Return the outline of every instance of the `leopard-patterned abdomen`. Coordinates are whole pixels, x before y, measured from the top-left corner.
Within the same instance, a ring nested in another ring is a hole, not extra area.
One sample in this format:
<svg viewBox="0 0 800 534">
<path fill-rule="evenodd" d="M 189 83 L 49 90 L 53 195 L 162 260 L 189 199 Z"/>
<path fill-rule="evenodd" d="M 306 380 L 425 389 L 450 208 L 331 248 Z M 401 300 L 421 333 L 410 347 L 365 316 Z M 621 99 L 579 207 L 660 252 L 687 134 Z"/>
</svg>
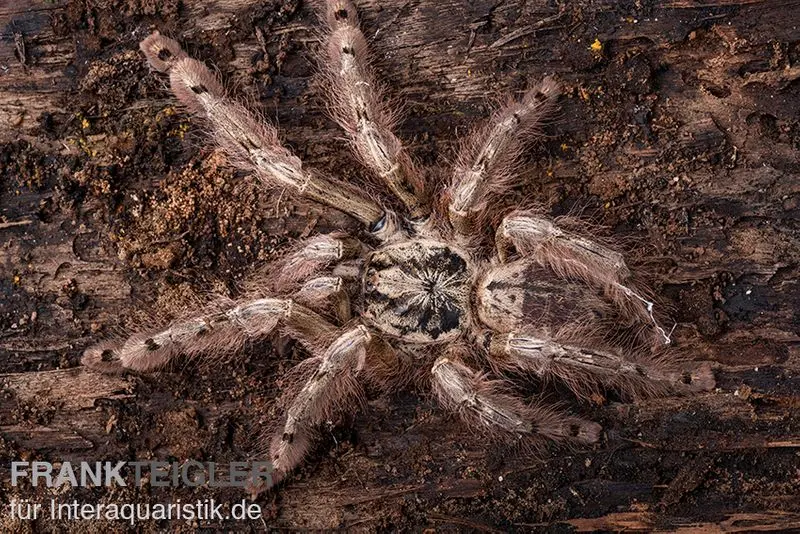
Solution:
<svg viewBox="0 0 800 534">
<path fill-rule="evenodd" d="M 469 295 L 472 273 L 466 254 L 444 243 L 426 240 L 413 240 L 390 245 L 372 253 L 365 267 L 363 283 L 364 301 L 363 318 L 376 328 L 387 334 L 411 343 L 432 343 L 450 340 L 460 335 L 469 318 Z"/>
</svg>

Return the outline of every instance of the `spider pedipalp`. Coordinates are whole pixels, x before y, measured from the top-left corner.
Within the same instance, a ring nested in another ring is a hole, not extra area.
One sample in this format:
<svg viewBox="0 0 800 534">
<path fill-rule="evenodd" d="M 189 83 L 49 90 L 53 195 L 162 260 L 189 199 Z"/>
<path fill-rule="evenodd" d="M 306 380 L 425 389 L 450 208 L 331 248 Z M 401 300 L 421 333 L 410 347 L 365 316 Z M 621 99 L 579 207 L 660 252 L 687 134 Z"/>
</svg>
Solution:
<svg viewBox="0 0 800 534">
<path fill-rule="evenodd" d="M 256 177 L 265 188 L 279 189 L 347 214 L 363 225 L 360 235 L 333 234 L 310 237 L 254 275 L 246 290 L 235 300 L 221 298 L 160 328 L 134 334 L 119 343 L 102 343 L 85 351 L 83 363 L 102 372 L 157 370 L 182 357 L 218 362 L 229 360 L 250 341 L 280 332 L 298 341 L 310 356 L 289 372 L 279 404 L 283 414 L 265 440 L 276 480 L 283 479 L 306 458 L 317 438 L 318 428 L 339 414 L 353 412 L 363 405 L 366 383 L 386 391 L 412 382 L 433 392 L 440 404 L 474 428 L 496 437 L 590 444 L 600 440 L 601 426 L 540 401 L 524 402 L 515 386 L 526 381 L 558 381 L 583 400 L 609 389 L 628 399 L 713 388 L 713 373 L 706 367 L 688 375 L 674 361 L 649 347 L 669 337 L 656 319 L 651 298 L 636 285 L 623 255 L 603 242 L 541 212 L 509 206 L 503 193 L 523 180 L 519 164 L 526 146 L 540 134 L 543 124 L 556 110 L 560 85 L 550 77 L 532 85 L 523 96 L 501 108 L 463 143 L 445 190 L 436 192 L 394 131 L 398 118 L 370 66 L 368 45 L 360 29 L 355 7 L 349 0 L 320 1 L 321 16 L 327 23 L 322 51 L 323 73 L 331 116 L 347 134 L 354 154 L 393 200 L 372 197 L 356 186 L 305 164 L 280 142 L 276 128 L 230 96 L 216 75 L 201 62 L 188 56 L 175 41 L 154 33 L 140 44 L 153 69 L 168 74 L 171 90 L 180 103 L 206 125 L 210 136 L 233 166 Z M 490 371 L 474 369 L 483 360 Z M 479 245 L 494 240 L 494 249 Z"/>
</svg>

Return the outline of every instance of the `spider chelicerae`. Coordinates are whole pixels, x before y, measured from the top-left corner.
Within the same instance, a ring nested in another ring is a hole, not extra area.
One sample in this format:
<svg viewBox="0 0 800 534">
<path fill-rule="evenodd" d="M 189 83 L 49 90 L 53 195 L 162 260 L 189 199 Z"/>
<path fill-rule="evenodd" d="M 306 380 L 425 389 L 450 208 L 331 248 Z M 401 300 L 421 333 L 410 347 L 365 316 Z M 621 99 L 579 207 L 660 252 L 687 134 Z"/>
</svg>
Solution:
<svg viewBox="0 0 800 534">
<path fill-rule="evenodd" d="M 630 399 L 705 389 L 714 384 L 708 366 L 685 372 L 652 347 L 670 341 L 643 290 L 635 287 L 623 256 L 594 238 L 568 217 L 550 221 L 541 210 L 506 207 L 503 194 L 521 181 L 519 166 L 525 147 L 556 108 L 560 86 L 547 78 L 501 109 L 463 143 L 445 190 L 435 192 L 393 132 L 397 119 L 369 65 L 367 45 L 351 1 L 333 0 L 316 5 L 327 24 L 321 61 L 331 115 L 346 132 L 356 155 L 403 210 L 392 211 L 389 203 L 365 194 L 361 189 L 306 166 L 280 143 L 276 129 L 227 95 L 219 79 L 203 63 L 187 56 L 177 42 L 155 32 L 139 44 L 153 69 L 168 74 L 172 93 L 189 111 L 203 119 L 212 137 L 233 165 L 256 176 L 266 187 L 282 189 L 341 211 L 364 223 L 362 235 L 331 234 L 312 237 L 261 271 L 239 300 L 221 299 L 162 328 L 88 348 L 82 360 L 87 366 L 106 372 L 158 370 L 178 356 L 233 355 L 251 339 L 279 331 L 295 339 L 312 355 L 292 370 L 279 403 L 283 414 L 268 438 L 273 484 L 301 463 L 314 443 L 317 430 L 327 421 L 358 407 L 365 385 L 384 390 L 410 383 L 432 390 L 443 407 L 458 414 L 469 425 L 493 435 L 524 441 L 551 440 L 589 445 L 599 440 L 602 427 L 539 401 L 527 402 L 514 393 L 522 380 L 559 381 L 583 400 L 606 388 Z"/>
</svg>

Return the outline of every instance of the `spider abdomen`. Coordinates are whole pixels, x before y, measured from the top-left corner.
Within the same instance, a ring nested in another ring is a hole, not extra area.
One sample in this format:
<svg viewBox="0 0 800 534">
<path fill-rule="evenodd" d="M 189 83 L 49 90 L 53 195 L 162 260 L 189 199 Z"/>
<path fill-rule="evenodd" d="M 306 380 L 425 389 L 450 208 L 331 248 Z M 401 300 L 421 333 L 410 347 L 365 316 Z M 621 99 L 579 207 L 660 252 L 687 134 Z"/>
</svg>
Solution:
<svg viewBox="0 0 800 534">
<path fill-rule="evenodd" d="M 411 343 L 430 343 L 450 340 L 459 336 L 469 321 L 469 295 L 472 278 L 472 270 L 467 254 L 448 244 L 430 240 L 410 240 L 387 246 L 372 253 L 365 266 L 363 283 L 364 301 L 363 317 L 376 328 L 387 334 Z"/>
<path fill-rule="evenodd" d="M 477 313 L 479 321 L 498 332 L 509 332 L 523 328 L 533 328 L 551 335 L 565 326 L 583 323 L 598 315 L 609 315 L 611 311 L 596 289 L 580 283 L 567 284 L 551 270 L 530 260 L 518 260 L 498 265 L 488 270 L 477 284 Z"/>
</svg>

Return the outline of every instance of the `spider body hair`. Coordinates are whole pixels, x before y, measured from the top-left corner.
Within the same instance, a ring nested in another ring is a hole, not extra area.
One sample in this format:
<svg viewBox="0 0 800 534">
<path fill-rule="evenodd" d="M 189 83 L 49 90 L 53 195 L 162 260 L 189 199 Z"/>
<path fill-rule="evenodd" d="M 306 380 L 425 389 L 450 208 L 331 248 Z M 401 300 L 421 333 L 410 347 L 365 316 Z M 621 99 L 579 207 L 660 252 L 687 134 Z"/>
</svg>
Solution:
<svg viewBox="0 0 800 534">
<path fill-rule="evenodd" d="M 333 264 L 355 257 L 360 253 L 362 248 L 360 243 L 341 232 L 334 232 L 330 234 L 321 235 L 302 242 L 281 258 L 270 264 L 269 271 L 263 274 L 272 290 L 283 293 L 297 289 L 299 283 L 305 281 Z"/>
<path fill-rule="evenodd" d="M 562 277 L 578 279 L 598 286 L 625 311 L 651 323 L 666 344 L 670 343 L 670 336 L 658 323 L 654 314 L 654 304 L 628 283 L 631 273 L 621 253 L 611 249 L 592 239 L 561 229 L 552 222 L 528 212 L 516 211 L 505 217 L 497 232 L 496 242 L 500 258 L 505 258 L 510 244 L 523 255 L 532 257 L 542 265 L 548 266 Z"/>
<path fill-rule="evenodd" d="M 488 379 L 486 375 L 474 371 L 462 363 L 455 354 L 451 353 L 437 359 L 431 371 L 433 375 L 433 390 L 442 405 L 457 413 L 464 419 L 471 422 L 471 426 L 492 435 L 500 434 L 509 437 L 519 437 L 540 436 L 561 441 L 572 441 L 585 444 L 595 442 L 599 439 L 600 425 L 577 418 L 571 417 L 542 406 L 528 405 L 510 393 L 509 387 L 502 381 Z"/>
<path fill-rule="evenodd" d="M 393 131 L 398 121 L 398 111 L 387 98 L 385 89 L 376 79 L 369 64 L 368 45 L 360 29 L 356 10 L 350 1 L 327 2 L 326 17 L 328 28 L 326 58 L 322 71 L 330 115 L 349 135 L 354 152 L 366 167 L 370 169 L 404 205 L 412 219 L 422 219 L 431 212 L 427 204 L 427 192 L 419 171 Z"/>
<path fill-rule="evenodd" d="M 304 169 L 301 160 L 280 144 L 276 129 L 263 121 L 259 121 L 252 112 L 227 96 L 218 78 L 202 63 L 187 56 L 165 65 L 169 73 L 171 90 L 175 96 L 188 110 L 205 119 L 210 126 L 212 139 L 223 149 L 232 165 L 253 174 L 269 186 L 287 188 L 318 202 L 347 211 L 368 225 L 374 226 L 384 218 L 384 209 L 350 185 L 324 177 L 319 172 Z M 141 47 L 153 67 L 164 66 L 159 61 L 157 47 L 162 41 L 157 37 L 152 43 Z"/>
<path fill-rule="evenodd" d="M 139 47 L 146 57 L 151 67 L 159 72 L 166 73 L 179 61 L 188 57 L 182 49 L 179 43 L 172 39 L 162 35 L 157 30 L 140 42 Z"/>
<path fill-rule="evenodd" d="M 217 366 L 252 340 L 280 333 L 295 339 L 310 356 L 278 380 L 282 390 L 270 435 L 262 441 L 274 468 L 273 482 L 284 479 L 310 452 L 322 426 L 363 407 L 367 386 L 383 392 L 410 385 L 431 391 L 440 404 L 486 435 L 516 444 L 549 440 L 583 447 L 600 441 L 601 427 L 539 399 L 528 403 L 517 395 L 516 379 L 533 377 L 538 384 L 559 381 L 583 402 L 611 389 L 628 398 L 691 392 L 714 386 L 710 367 L 681 370 L 665 353 L 645 350 L 646 333 L 670 340 L 656 319 L 653 301 L 635 283 L 623 255 L 566 219 L 554 221 L 534 209 L 503 210 L 507 191 L 521 182 L 520 164 L 527 143 L 540 137 L 542 125 L 556 110 L 559 87 L 548 77 L 502 108 L 463 143 L 447 189 L 436 199 L 394 130 L 398 114 L 374 75 L 354 5 L 348 0 L 314 3 L 327 22 L 322 49 L 329 112 L 347 134 L 355 154 L 394 200 L 388 200 L 309 167 L 280 143 L 277 129 L 228 95 L 218 77 L 202 63 L 188 57 L 176 42 L 155 33 L 140 45 L 154 69 L 168 73 L 173 94 L 191 113 L 203 118 L 212 139 L 233 166 L 256 176 L 263 184 L 338 210 L 363 223 L 364 231 L 353 237 L 340 232 L 306 239 L 249 279 L 239 299 L 217 298 L 161 328 L 133 334 L 124 341 L 88 348 L 83 362 L 102 371 L 163 369 L 182 356 Z M 494 373 L 473 369 L 485 360 Z M 266 487 L 253 483 L 253 493 Z M 494 236 L 494 249 L 486 246 Z"/>
<path fill-rule="evenodd" d="M 300 376 L 295 382 L 295 387 L 289 386 L 286 391 L 292 391 L 291 395 L 283 397 L 291 399 L 286 407 L 282 428 L 275 434 L 270 447 L 270 459 L 276 471 L 287 472 L 297 464 L 297 454 L 305 455 L 308 446 L 305 437 L 308 433 L 308 429 L 319 425 L 337 414 L 352 411 L 354 405 L 363 404 L 363 391 L 356 377 L 365 367 L 367 346 L 372 338 L 364 326 L 358 326 L 345 332 L 334 340 L 321 356 L 315 356 L 301 363 L 297 370 Z"/>
<path fill-rule="evenodd" d="M 487 206 L 492 197 L 508 190 L 520 181 L 519 164 L 520 156 L 525 146 L 541 134 L 543 120 L 554 112 L 559 92 L 559 85 L 551 78 L 546 78 L 541 82 L 531 87 L 520 100 L 508 104 L 495 113 L 487 125 L 469 136 L 462 146 L 455 167 L 449 193 L 448 215 L 452 224 L 463 233 L 468 233 L 473 226 L 482 223 L 477 216 L 487 212 Z"/>
<path fill-rule="evenodd" d="M 235 301 L 225 298 L 218 298 L 206 305 L 203 313 L 191 319 L 174 321 L 165 328 L 154 331 L 137 333 L 129 337 L 119 350 L 119 358 L 123 366 L 139 372 L 163 368 L 176 356 L 181 354 L 191 358 L 206 355 L 206 364 L 223 357 L 242 345 L 246 339 L 253 339 L 265 336 L 274 331 L 279 321 L 292 313 L 291 301 L 270 298 Z"/>
</svg>

